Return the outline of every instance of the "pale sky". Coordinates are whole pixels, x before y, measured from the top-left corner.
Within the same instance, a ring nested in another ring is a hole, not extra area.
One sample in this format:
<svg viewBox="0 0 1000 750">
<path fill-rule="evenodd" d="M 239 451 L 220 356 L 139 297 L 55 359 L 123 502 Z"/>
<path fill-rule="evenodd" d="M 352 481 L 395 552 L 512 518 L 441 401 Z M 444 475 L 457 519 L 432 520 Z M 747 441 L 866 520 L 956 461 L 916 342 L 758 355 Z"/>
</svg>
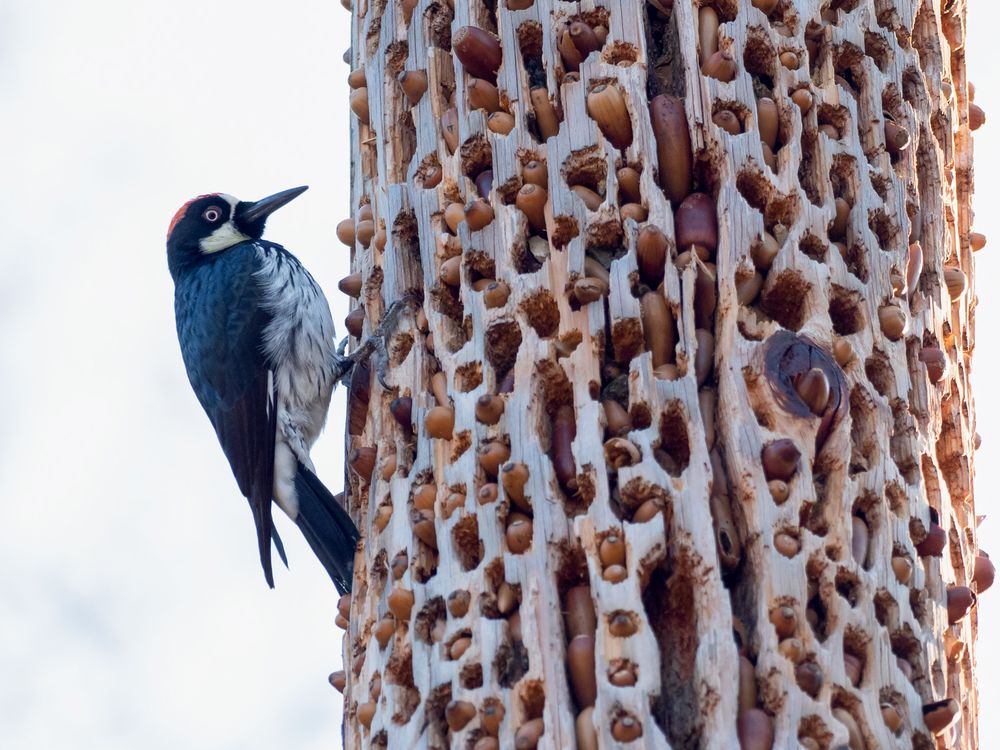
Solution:
<svg viewBox="0 0 1000 750">
<path fill-rule="evenodd" d="M 296 252 L 328 293 L 337 322 L 348 310 L 335 282 L 347 272 L 347 251 L 334 239 L 334 225 L 348 213 L 347 67 L 340 59 L 349 39 L 348 15 L 337 0 L 171 2 L 8 0 L 0 4 L 0 128 L 4 135 L 0 208 L 6 249 L 0 252 L 0 378 L 6 398 L 0 440 L 0 496 L 4 533 L 0 548 L 0 744 L 5 749 L 197 750 L 332 749 L 340 746 L 341 704 L 325 677 L 341 666 L 340 631 L 333 627 L 337 594 L 296 529 L 280 518 L 292 570 L 276 569 L 276 590 L 268 590 L 259 569 L 252 520 L 206 418 L 188 386 L 177 347 L 163 239 L 172 212 L 195 194 L 222 190 L 249 200 L 304 183 L 312 188 L 269 221 L 269 237 Z M 991 517 L 979 528 L 982 546 L 1000 557 L 1000 515 L 990 489 L 1000 487 L 1000 395 L 993 391 L 1000 366 L 1000 303 L 989 292 L 1000 278 L 1000 213 L 991 204 L 1000 194 L 1000 91 L 992 37 L 1000 12 L 982 2 L 971 4 L 970 69 L 989 122 L 976 136 L 977 228 L 994 242 L 978 255 L 977 409 L 983 446 L 976 459 L 978 512 Z M 979 602 L 983 738 L 1000 737 L 1000 679 L 1000 644 L 987 636 L 1000 622 L 1000 585 Z M 342 475 L 342 400 L 337 400 L 328 432 L 313 452 L 320 475 L 337 491 Z"/>
</svg>

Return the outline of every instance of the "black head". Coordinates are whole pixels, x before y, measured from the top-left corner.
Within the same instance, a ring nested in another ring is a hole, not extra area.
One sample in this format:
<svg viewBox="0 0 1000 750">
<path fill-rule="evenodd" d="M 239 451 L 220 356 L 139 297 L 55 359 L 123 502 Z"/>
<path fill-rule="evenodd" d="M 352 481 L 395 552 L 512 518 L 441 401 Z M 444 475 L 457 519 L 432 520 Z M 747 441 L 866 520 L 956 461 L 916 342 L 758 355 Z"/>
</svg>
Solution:
<svg viewBox="0 0 1000 750">
<path fill-rule="evenodd" d="M 195 264 L 209 256 L 226 250 L 242 242 L 260 239 L 264 231 L 266 220 L 269 215 L 305 191 L 308 187 L 304 186 L 283 191 L 255 202 L 239 201 L 232 196 L 220 193 L 201 195 L 189 201 L 177 211 L 169 226 L 167 236 L 168 261 L 172 274 L 184 266 Z"/>
</svg>

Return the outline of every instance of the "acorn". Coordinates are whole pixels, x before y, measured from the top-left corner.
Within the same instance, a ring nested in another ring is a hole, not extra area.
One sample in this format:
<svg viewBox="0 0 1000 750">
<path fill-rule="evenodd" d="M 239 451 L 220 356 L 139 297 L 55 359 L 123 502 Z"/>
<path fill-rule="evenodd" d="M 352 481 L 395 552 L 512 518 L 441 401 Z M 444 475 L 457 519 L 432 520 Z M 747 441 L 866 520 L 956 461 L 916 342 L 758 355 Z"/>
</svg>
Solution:
<svg viewBox="0 0 1000 750">
<path fill-rule="evenodd" d="M 452 732 L 457 732 L 464 728 L 476 715 L 477 711 L 475 705 L 469 701 L 452 700 L 447 705 L 445 709 L 445 718 L 449 728 Z"/>
<path fill-rule="evenodd" d="M 886 703 L 880 704 L 880 709 L 884 722 L 889 730 L 894 734 L 898 733 L 903 724 L 903 719 L 899 711 L 891 704 Z"/>
<path fill-rule="evenodd" d="M 704 5 L 698 8 L 699 64 L 704 64 L 718 49 L 718 38 L 719 20 L 717 11 L 712 6 Z"/>
<path fill-rule="evenodd" d="M 893 153 L 899 153 L 907 149 L 910 143 L 910 135 L 908 131 L 887 118 L 884 123 L 884 133 L 887 149 Z"/>
<path fill-rule="evenodd" d="M 899 555 L 894 555 L 891 560 L 891 566 L 895 576 L 900 583 L 907 585 L 911 579 L 913 570 L 913 564 L 907 557 Z"/>
<path fill-rule="evenodd" d="M 775 631 L 779 639 L 783 639 L 792 637 L 797 629 L 798 621 L 794 608 L 788 605 L 779 605 L 771 610 L 769 614 L 769 619 L 775 628 Z"/>
<path fill-rule="evenodd" d="M 451 661 L 456 661 L 461 658 L 471 645 L 472 641 L 471 637 L 461 637 L 453 641 L 448 649 L 448 655 Z"/>
<path fill-rule="evenodd" d="M 852 714 L 845 709 L 837 707 L 832 710 L 832 714 L 834 718 L 846 727 L 848 734 L 848 744 L 849 750 L 865 750 L 866 746 L 860 729 Z"/>
<path fill-rule="evenodd" d="M 527 721 L 519 727 L 515 734 L 514 745 L 515 750 L 534 750 L 544 732 L 544 723 L 542 718 L 538 718 Z"/>
<path fill-rule="evenodd" d="M 336 227 L 335 232 L 338 238 L 341 242 L 349 247 L 353 247 L 356 241 L 355 224 L 354 219 L 348 218 L 339 222 Z"/>
<path fill-rule="evenodd" d="M 619 610 L 610 614 L 608 621 L 608 631 L 612 636 L 622 638 L 628 637 L 634 634 L 637 629 L 636 625 L 632 617 L 624 611 Z"/>
<path fill-rule="evenodd" d="M 424 420 L 425 433 L 431 438 L 450 440 L 453 436 L 455 415 L 453 406 L 435 406 L 426 412 Z"/>
<path fill-rule="evenodd" d="M 757 124 L 761 140 L 773 151 L 776 148 L 779 129 L 779 113 L 777 105 L 772 99 L 766 97 L 762 97 L 757 100 Z"/>
<path fill-rule="evenodd" d="M 962 619 L 975 604 L 977 599 L 976 595 L 970 588 L 963 586 L 950 586 L 947 591 L 947 604 L 948 620 L 949 624 L 953 624 Z"/>
<path fill-rule="evenodd" d="M 794 90 L 791 95 L 791 99 L 799 108 L 801 113 L 804 114 L 808 112 L 812 105 L 813 101 L 812 95 L 808 89 L 804 88 Z"/>
<path fill-rule="evenodd" d="M 359 447 L 352 450 L 348 455 L 348 465 L 366 482 L 370 482 L 371 477 L 374 469 L 376 454 L 376 449 L 373 447 Z"/>
<path fill-rule="evenodd" d="M 450 153 L 454 153 L 458 150 L 459 130 L 459 125 L 457 109 L 455 107 L 451 107 L 442 114 L 440 120 L 440 127 L 443 139 Z"/>
<path fill-rule="evenodd" d="M 718 241 L 718 225 L 714 198 L 704 193 L 692 193 L 681 202 L 675 213 L 675 232 L 678 251 L 695 249 L 699 254 L 705 253 L 701 260 L 706 260 L 714 254 Z"/>
<path fill-rule="evenodd" d="M 985 247 L 987 239 L 985 234 L 974 232 L 969 233 L 969 241 L 970 247 L 973 252 L 977 252 Z"/>
<path fill-rule="evenodd" d="M 414 602 L 414 595 L 412 591 L 402 588 L 395 588 L 389 594 L 387 598 L 387 605 L 389 610 L 396 618 L 399 622 L 409 622 L 410 616 Z"/>
<path fill-rule="evenodd" d="M 788 498 L 790 493 L 790 489 L 787 483 L 781 480 L 776 479 L 768 481 L 768 488 L 774 502 L 779 505 L 784 503 Z"/>
<path fill-rule="evenodd" d="M 860 684 L 863 675 L 864 663 L 858 656 L 848 652 L 844 652 L 843 657 L 845 673 L 852 685 L 856 687 Z"/>
<path fill-rule="evenodd" d="M 779 54 L 779 60 L 782 66 L 790 70 L 796 70 L 799 66 L 799 55 L 790 50 L 785 50 Z"/>
<path fill-rule="evenodd" d="M 373 220 L 369 219 L 365 220 L 359 220 L 356 225 L 356 236 L 357 242 L 367 249 L 370 245 L 375 233 L 375 224 Z"/>
<path fill-rule="evenodd" d="M 413 534 L 422 542 L 432 549 L 437 549 L 437 543 L 436 530 L 434 520 L 434 513 L 430 510 L 414 510 L 411 516 L 411 523 Z"/>
<path fill-rule="evenodd" d="M 604 202 L 604 198 L 599 193 L 584 185 L 570 185 L 570 190 L 578 197 L 590 211 L 597 211 Z"/>
<path fill-rule="evenodd" d="M 673 205 L 678 205 L 691 192 L 692 183 L 693 156 L 686 112 L 682 101 L 673 96 L 659 95 L 649 102 L 650 116 L 657 149 L 657 171 L 659 184 Z"/>
<path fill-rule="evenodd" d="M 523 166 L 521 173 L 522 179 L 525 184 L 533 184 L 547 190 L 548 186 L 548 173 L 546 165 L 542 162 L 532 159 Z"/>
<path fill-rule="evenodd" d="M 627 166 L 617 169 L 616 176 L 618 184 L 620 202 L 625 203 L 641 203 L 640 174 L 636 169 Z"/>
<path fill-rule="evenodd" d="M 641 724 L 635 717 L 626 714 L 620 717 L 613 722 L 611 730 L 612 737 L 617 741 L 624 743 L 633 741 L 642 736 L 642 728 Z"/>
<path fill-rule="evenodd" d="M 829 234 L 832 240 L 843 240 L 846 236 L 851 207 L 843 197 L 837 197 L 834 202 L 835 204 L 835 215 L 829 228 Z"/>
<path fill-rule="evenodd" d="M 950 297 L 952 301 L 957 300 L 965 291 L 967 284 L 966 274 L 959 268 L 949 267 L 944 269 L 944 279 Z"/>
<path fill-rule="evenodd" d="M 945 700 L 923 705 L 922 709 L 925 725 L 933 734 L 938 735 L 942 733 L 954 722 L 961 712 L 960 704 L 953 697 Z"/>
<path fill-rule="evenodd" d="M 376 702 L 365 702 L 357 705 L 356 712 L 356 716 L 358 720 L 366 729 L 370 727 L 376 711 L 377 706 Z"/>
<path fill-rule="evenodd" d="M 938 383 L 944 376 L 947 371 L 948 363 L 947 355 L 938 347 L 930 346 L 921 349 L 918 355 L 918 360 L 925 364 L 928 377 L 931 383 Z"/>
<path fill-rule="evenodd" d="M 631 120 L 623 95 L 619 88 L 612 84 L 599 84 L 592 89 L 587 97 L 587 110 L 611 144 L 620 151 L 624 151 L 632 143 L 633 135 Z"/>
<path fill-rule="evenodd" d="M 814 662 L 804 661 L 796 666 L 795 671 L 796 684 L 806 693 L 814 698 L 819 694 L 823 684 L 823 673 L 820 667 Z"/>
<path fill-rule="evenodd" d="M 452 617 L 459 618 L 463 617 L 467 614 L 471 600 L 471 594 L 466 589 L 456 589 L 449 594 L 447 601 L 447 608 Z"/>
<path fill-rule="evenodd" d="M 577 706 L 581 708 L 594 705 L 596 701 L 597 689 L 595 651 L 595 635 L 577 635 L 571 639 L 567 647 L 566 658 L 571 686 Z"/>
<path fill-rule="evenodd" d="M 654 498 L 643 502 L 634 512 L 631 519 L 631 523 L 645 523 L 662 514 L 665 506 L 661 500 Z"/>
<path fill-rule="evenodd" d="M 426 70 L 411 70 L 409 71 L 403 71 L 398 75 L 397 80 L 400 86 L 411 106 L 415 106 L 420 100 L 426 91 L 428 86 L 428 80 Z"/>
<path fill-rule="evenodd" d="M 387 614 L 381 618 L 373 632 L 373 636 L 378 643 L 381 649 L 385 649 L 392 637 L 395 631 L 395 619 L 391 614 Z"/>
<path fill-rule="evenodd" d="M 531 508 L 525 494 L 525 486 L 529 478 L 529 472 L 527 464 L 507 462 L 500 468 L 500 479 L 506 495 L 515 505 L 530 512 Z"/>
<path fill-rule="evenodd" d="M 897 341 L 902 338 L 906 330 L 907 319 L 905 313 L 900 307 L 893 305 L 885 305 L 880 307 L 878 313 L 880 326 L 883 333 L 889 341 Z"/>
<path fill-rule="evenodd" d="M 515 206 L 524 213 L 533 232 L 542 234 L 546 229 L 545 214 L 544 210 L 548 199 L 547 191 L 539 185 L 528 183 L 521 187 L 515 198 Z"/>
<path fill-rule="evenodd" d="M 515 123 L 515 118 L 511 114 L 502 111 L 498 111 L 490 114 L 487 120 L 487 126 L 490 131 L 502 135 L 507 135 L 514 129 Z"/>
<path fill-rule="evenodd" d="M 830 398 L 830 383 L 824 371 L 820 368 L 813 368 L 796 377 L 794 381 L 796 390 L 799 396 L 814 415 L 822 416 L 826 409 Z"/>
<path fill-rule="evenodd" d="M 546 87 L 534 87 L 529 92 L 529 97 L 534 111 L 537 129 L 543 141 L 558 134 L 559 126 L 559 120 Z"/>
<path fill-rule="evenodd" d="M 505 709 L 503 704 L 494 701 L 486 703 L 481 710 L 481 716 L 480 725 L 485 732 L 492 737 L 497 736 L 505 714 Z"/>
<path fill-rule="evenodd" d="M 491 82 L 496 82 L 497 72 L 502 62 L 502 48 L 497 38 L 489 32 L 473 26 L 464 26 L 452 35 L 452 50 L 462 63 L 465 69 L 471 76 Z"/>
<path fill-rule="evenodd" d="M 343 669 L 331 673 L 328 678 L 329 683 L 339 692 L 343 694 L 346 684 L 346 674 Z"/>
<path fill-rule="evenodd" d="M 761 234 L 760 239 L 751 246 L 750 254 L 756 268 L 761 271 L 765 271 L 769 269 L 780 250 L 780 246 L 772 234 L 764 230 Z"/>
<path fill-rule="evenodd" d="M 730 82 L 735 79 L 737 72 L 736 60 L 728 50 L 718 50 L 711 55 L 701 66 L 701 70 L 702 74 L 716 79 L 723 82 Z"/>
<path fill-rule="evenodd" d="M 499 396 L 490 394 L 485 394 L 476 401 L 475 411 L 476 419 L 481 423 L 488 425 L 494 425 L 498 423 L 504 412 L 505 406 L 505 400 Z"/>
<path fill-rule="evenodd" d="M 773 722 L 771 716 L 757 707 L 741 710 L 737 718 L 737 732 L 741 750 L 771 750 L 774 738 Z"/>
<path fill-rule="evenodd" d="M 490 113 L 499 111 L 501 109 L 498 89 L 494 84 L 487 80 L 472 78 L 469 82 L 466 88 L 466 95 L 470 109 L 483 109 Z"/>
<path fill-rule="evenodd" d="M 761 458 L 764 470 L 765 476 L 768 481 L 776 479 L 786 482 L 790 480 L 797 470 L 801 454 L 793 440 L 786 438 L 773 441 L 762 449 Z"/>
<path fill-rule="evenodd" d="M 447 259 L 441 263 L 439 270 L 439 277 L 442 282 L 452 288 L 460 286 L 461 280 L 461 266 L 462 256 L 458 255 Z"/>
<path fill-rule="evenodd" d="M 783 555 L 790 558 L 795 556 L 801 550 L 801 544 L 797 538 L 785 532 L 780 532 L 774 536 L 773 545 L 776 550 Z"/>
<path fill-rule="evenodd" d="M 738 707 L 740 711 L 752 708 L 757 705 L 757 691 L 755 669 L 751 661 L 746 656 L 740 655 L 739 660 L 738 701 Z"/>
<path fill-rule="evenodd" d="M 351 91 L 349 101 L 349 105 L 352 112 L 358 117 L 359 121 L 365 125 L 370 125 L 370 114 L 369 109 L 368 88 L 363 86 Z"/>
<path fill-rule="evenodd" d="M 571 639 L 578 635 L 593 635 L 596 630 L 596 615 L 590 585 L 581 585 L 569 589 L 566 593 L 564 599 L 564 612 L 567 634 Z"/>
<path fill-rule="evenodd" d="M 500 466 L 508 461 L 510 456 L 510 448 L 500 441 L 492 441 L 481 445 L 478 455 L 480 464 L 488 476 L 495 479 L 498 475 Z"/>
<path fill-rule="evenodd" d="M 975 587 L 978 594 L 982 594 L 992 586 L 995 575 L 995 567 L 986 553 L 980 550 L 975 560 L 972 583 Z"/>
<path fill-rule="evenodd" d="M 936 523 L 932 521 L 930 527 L 926 536 L 922 542 L 916 546 L 916 550 L 921 557 L 928 556 L 937 557 L 941 557 L 948 540 L 947 535 L 943 528 Z"/>
<path fill-rule="evenodd" d="M 620 217 L 623 222 L 628 218 L 640 224 L 646 221 L 648 217 L 648 212 L 646 208 L 640 204 L 636 203 L 626 203 L 620 206 L 619 213 Z"/>
<path fill-rule="evenodd" d="M 968 106 L 968 117 L 969 129 L 972 131 L 978 130 L 986 121 L 986 117 L 985 112 L 982 108 L 975 104 L 970 102 Z"/>
<path fill-rule="evenodd" d="M 526 518 L 518 518 L 508 524 L 506 531 L 507 548 L 514 554 L 520 554 L 526 551 L 531 545 L 533 533 L 533 525 L 531 520 Z"/>
</svg>

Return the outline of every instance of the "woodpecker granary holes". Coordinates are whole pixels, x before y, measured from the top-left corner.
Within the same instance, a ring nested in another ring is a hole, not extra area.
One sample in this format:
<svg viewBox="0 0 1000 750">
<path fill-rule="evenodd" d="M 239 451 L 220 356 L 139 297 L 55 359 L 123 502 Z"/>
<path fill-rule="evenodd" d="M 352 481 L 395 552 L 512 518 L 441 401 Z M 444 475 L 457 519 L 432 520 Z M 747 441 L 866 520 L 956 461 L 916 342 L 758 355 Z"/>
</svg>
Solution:
<svg viewBox="0 0 1000 750">
<path fill-rule="evenodd" d="M 799 330 L 804 322 L 808 298 L 812 291 L 811 285 L 796 271 L 787 269 L 780 272 L 775 276 L 774 272 L 769 274 L 767 287 L 761 297 L 760 307 L 767 315 L 787 329 L 795 331 Z"/>
<path fill-rule="evenodd" d="M 897 394 L 895 376 L 889 358 L 884 352 L 878 349 L 874 349 L 871 356 L 865 360 L 865 368 L 866 376 L 879 394 L 888 399 L 894 399 Z"/>
<path fill-rule="evenodd" d="M 828 244 L 811 233 L 806 233 L 799 239 L 799 250 L 808 257 L 817 262 L 822 263 L 826 263 L 828 248 Z"/>
<path fill-rule="evenodd" d="M 463 569 L 467 571 L 475 569 L 481 561 L 484 553 L 484 546 L 480 537 L 477 517 L 473 514 L 462 518 L 456 523 L 452 531 L 453 548 Z"/>
<path fill-rule="evenodd" d="M 473 181 L 481 173 L 492 168 L 492 150 L 489 142 L 483 134 L 479 133 L 469 138 L 460 148 L 461 169 L 463 174 Z"/>
<path fill-rule="evenodd" d="M 590 190 L 603 197 L 603 188 L 606 183 L 608 167 L 604 152 L 595 145 L 571 153 L 563 162 L 561 166 L 561 173 L 567 185 L 571 188 L 575 186 L 581 186 Z"/>
<path fill-rule="evenodd" d="M 427 25 L 427 35 L 430 41 L 429 46 L 436 47 L 447 52 L 451 52 L 451 29 L 454 16 L 454 11 L 449 3 L 431 2 L 427 7 L 424 15 Z"/>
<path fill-rule="evenodd" d="M 859 332 L 864 328 L 865 322 L 863 311 L 863 305 L 864 299 L 859 292 L 833 284 L 830 291 L 829 312 L 834 331 L 839 335 L 844 336 Z"/>
<path fill-rule="evenodd" d="M 540 338 L 549 338 L 558 332 L 560 320 L 558 305 L 550 291 L 542 289 L 524 296 L 520 306 L 529 324 L 535 331 Z"/>
<path fill-rule="evenodd" d="M 895 251 L 898 249 L 895 245 L 899 234 L 899 230 L 896 222 L 887 215 L 882 208 L 869 211 L 868 221 L 869 227 L 873 233 L 877 237 L 880 249 L 887 251 Z"/>
<path fill-rule="evenodd" d="M 752 26 L 747 29 L 747 37 L 743 56 L 744 68 L 755 78 L 755 82 L 770 92 L 774 85 L 773 80 L 775 73 L 775 63 L 777 59 L 777 52 L 771 42 L 768 31 L 759 26 Z"/>
<path fill-rule="evenodd" d="M 817 132 L 813 130 L 808 130 L 804 128 L 800 140 L 801 156 L 798 171 L 798 179 L 810 202 L 814 205 L 819 206 L 823 204 L 820 189 L 819 160 L 817 154 Z"/>
<path fill-rule="evenodd" d="M 878 439 L 875 419 L 877 410 L 871 398 L 864 386 L 857 384 L 851 391 L 849 402 L 851 419 L 851 453 L 849 471 L 851 477 L 868 470 L 871 464 L 879 460 Z"/>
<path fill-rule="evenodd" d="M 498 321 L 489 327 L 486 332 L 485 352 L 487 360 L 496 372 L 498 381 L 512 368 L 522 341 L 521 331 L 517 323 L 513 321 Z"/>
<path fill-rule="evenodd" d="M 659 439 L 654 445 L 654 455 L 658 463 L 672 476 L 680 476 L 689 464 L 691 452 L 687 428 L 688 419 L 683 402 L 676 400 L 670 400 L 664 407 L 661 413 L 659 428 Z"/>
</svg>

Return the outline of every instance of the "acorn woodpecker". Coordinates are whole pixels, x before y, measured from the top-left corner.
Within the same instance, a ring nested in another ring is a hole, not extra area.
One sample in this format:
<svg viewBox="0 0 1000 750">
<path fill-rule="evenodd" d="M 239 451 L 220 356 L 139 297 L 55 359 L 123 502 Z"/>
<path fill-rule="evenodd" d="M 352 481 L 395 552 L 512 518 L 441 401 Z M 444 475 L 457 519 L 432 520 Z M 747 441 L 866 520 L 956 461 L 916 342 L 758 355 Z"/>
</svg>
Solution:
<svg viewBox="0 0 1000 750">
<path fill-rule="evenodd" d="M 296 523 L 342 595 L 350 590 L 358 531 L 344 508 L 317 477 L 309 452 L 324 424 L 334 387 L 356 361 L 337 350 L 333 321 L 324 293 L 299 261 L 281 246 L 261 239 L 267 216 L 307 190 L 300 186 L 251 203 L 222 193 L 202 195 L 184 204 L 172 219 L 167 234 L 167 261 L 175 286 L 175 313 L 178 338 L 190 383 L 214 427 L 240 489 L 249 502 L 256 527 L 260 559 L 266 581 L 272 589 L 271 543 L 285 561 L 282 543 L 272 523 L 272 499 Z"/>
</svg>

